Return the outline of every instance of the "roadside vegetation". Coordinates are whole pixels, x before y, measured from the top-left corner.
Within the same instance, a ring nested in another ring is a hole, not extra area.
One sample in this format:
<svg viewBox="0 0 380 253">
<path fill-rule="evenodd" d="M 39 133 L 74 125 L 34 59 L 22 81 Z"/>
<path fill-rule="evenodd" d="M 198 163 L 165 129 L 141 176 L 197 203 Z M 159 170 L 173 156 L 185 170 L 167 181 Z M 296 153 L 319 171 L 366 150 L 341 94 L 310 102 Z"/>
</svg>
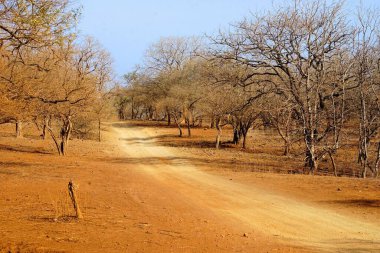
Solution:
<svg viewBox="0 0 380 253">
<path fill-rule="evenodd" d="M 57 152 L 61 155 L 66 155 L 68 143 L 72 134 L 84 138 L 88 133 L 92 123 L 97 121 L 99 126 L 102 119 L 109 115 L 110 101 L 109 91 L 112 78 L 112 62 L 110 56 L 94 39 L 81 36 L 76 32 L 76 24 L 80 15 L 80 8 L 68 0 L 22 0 L 18 1 L 8 0 L 1 0 L 0 5 L 0 119 L 0 124 L 9 123 L 15 123 L 15 137 L 23 137 L 23 125 L 33 122 L 40 131 L 43 139 L 50 136 L 54 142 Z M 99 141 L 102 136 L 98 135 Z"/>
<path fill-rule="evenodd" d="M 270 131 L 266 141 L 270 143 L 274 140 L 282 142 L 282 156 L 293 157 L 306 173 L 317 174 L 327 166 L 329 171 L 337 176 L 343 168 L 355 171 L 352 175 L 363 177 L 378 177 L 380 161 L 380 143 L 378 133 L 380 125 L 380 88 L 379 63 L 380 55 L 378 10 L 358 8 L 356 12 L 348 14 L 343 1 L 295 1 L 263 14 L 253 14 L 212 35 L 203 36 L 162 38 L 147 49 L 143 64 L 124 76 L 125 86 L 117 86 L 113 74 L 111 56 L 94 39 L 85 37 L 77 32 L 76 25 L 80 16 L 80 7 L 68 0 L 24 0 L 20 1 L 2 0 L 0 6 L 0 123 L 14 123 L 16 137 L 22 137 L 24 124 L 34 124 L 41 133 L 41 138 L 51 138 L 59 155 L 66 155 L 69 140 L 73 138 L 95 138 L 101 141 L 101 122 L 116 112 L 121 120 L 134 119 L 164 121 L 177 127 L 179 137 L 192 137 L 194 127 L 215 129 L 215 148 L 219 149 L 231 144 L 246 151 L 251 144 L 250 133 L 263 129 Z M 227 131 L 231 137 L 228 141 L 224 140 Z"/>
<path fill-rule="evenodd" d="M 193 127 L 215 128 L 215 149 L 231 143 L 243 149 L 247 149 L 247 136 L 258 129 L 266 129 L 273 134 L 266 136 L 268 143 L 280 137 L 284 156 L 297 156 L 300 164 L 311 174 L 319 173 L 326 165 L 332 174 L 338 175 L 343 166 L 359 173 L 351 173 L 361 177 L 379 177 L 380 145 L 378 134 L 380 123 L 380 90 L 379 63 L 380 55 L 378 10 L 359 8 L 355 14 L 348 14 L 343 1 L 295 1 L 264 14 L 252 15 L 216 34 L 204 37 L 162 38 L 147 50 L 144 64 L 125 76 L 127 87 L 120 90 L 116 102 L 119 118 L 163 121 L 178 128 L 178 136 L 192 136 Z M 220 143 L 225 130 L 233 135 L 228 142 Z M 336 159 L 345 156 L 345 162 L 354 161 L 347 165 Z"/>
</svg>

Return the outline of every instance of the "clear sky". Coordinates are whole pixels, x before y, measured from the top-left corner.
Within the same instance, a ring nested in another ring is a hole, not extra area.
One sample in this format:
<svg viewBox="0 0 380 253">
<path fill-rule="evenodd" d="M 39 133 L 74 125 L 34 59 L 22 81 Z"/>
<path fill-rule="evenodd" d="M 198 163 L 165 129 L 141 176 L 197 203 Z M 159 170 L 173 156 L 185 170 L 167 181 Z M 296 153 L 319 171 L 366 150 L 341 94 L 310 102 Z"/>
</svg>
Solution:
<svg viewBox="0 0 380 253">
<path fill-rule="evenodd" d="M 231 23 L 238 21 L 254 12 L 267 10 L 280 3 L 284 3 L 288 0 L 169 0 L 78 0 L 83 7 L 83 13 L 79 28 L 82 34 L 89 35 L 95 38 L 111 53 L 115 63 L 116 74 L 120 76 L 132 70 L 136 64 L 141 64 L 145 51 L 149 45 L 157 41 L 160 37 L 175 36 L 187 36 L 209 34 L 216 32 L 220 28 L 226 28 Z M 346 0 L 347 8 L 352 10 L 359 4 L 360 0 Z M 380 0 L 361 0 L 365 5 L 380 7 Z"/>
</svg>

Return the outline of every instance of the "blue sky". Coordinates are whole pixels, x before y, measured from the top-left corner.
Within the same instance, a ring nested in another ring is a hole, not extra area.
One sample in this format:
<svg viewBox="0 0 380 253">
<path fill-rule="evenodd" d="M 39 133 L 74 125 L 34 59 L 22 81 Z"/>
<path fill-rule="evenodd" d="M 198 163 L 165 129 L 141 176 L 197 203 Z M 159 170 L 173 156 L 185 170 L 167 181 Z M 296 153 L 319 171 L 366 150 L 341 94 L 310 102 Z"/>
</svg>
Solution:
<svg viewBox="0 0 380 253">
<path fill-rule="evenodd" d="M 226 28 L 229 24 L 239 20 L 253 12 L 270 9 L 277 4 L 287 2 L 275 0 L 106 0 L 78 0 L 83 7 L 82 18 L 79 27 L 82 34 L 89 35 L 97 39 L 111 54 L 114 60 L 116 74 L 120 76 L 132 70 L 136 64 L 141 64 L 145 51 L 149 45 L 157 41 L 160 37 L 201 35 L 205 33 L 212 34 L 220 28 Z M 359 4 L 360 0 L 346 0 L 347 9 L 353 9 Z M 380 6 L 380 1 L 374 0 L 362 0 L 365 5 L 374 6 Z"/>
</svg>

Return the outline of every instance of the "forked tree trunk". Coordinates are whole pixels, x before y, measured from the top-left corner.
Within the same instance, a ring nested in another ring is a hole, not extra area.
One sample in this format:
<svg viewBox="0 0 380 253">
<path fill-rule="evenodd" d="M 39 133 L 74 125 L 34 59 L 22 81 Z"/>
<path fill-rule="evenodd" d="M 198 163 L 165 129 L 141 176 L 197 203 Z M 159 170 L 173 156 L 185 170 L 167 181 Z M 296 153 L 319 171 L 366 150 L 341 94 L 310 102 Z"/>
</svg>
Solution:
<svg viewBox="0 0 380 253">
<path fill-rule="evenodd" d="M 179 137 L 182 137 L 183 135 L 181 124 L 181 120 L 180 119 L 179 120 L 177 116 L 173 116 L 174 118 L 174 120 L 178 128 L 179 132 Z"/>
<path fill-rule="evenodd" d="M 17 120 L 16 123 L 15 128 L 16 128 L 15 130 L 16 138 L 22 138 L 23 136 L 22 126 L 22 122 L 21 120 Z"/>
<path fill-rule="evenodd" d="M 61 128 L 60 135 L 60 142 L 58 139 L 55 135 L 51 127 L 49 125 L 47 128 L 55 144 L 59 155 L 65 155 L 72 129 L 72 123 L 70 117 L 67 118 L 63 120 L 63 124 Z"/>
<path fill-rule="evenodd" d="M 182 137 L 183 135 L 182 128 L 180 123 L 177 123 L 177 126 L 179 130 L 179 137 Z"/>
</svg>

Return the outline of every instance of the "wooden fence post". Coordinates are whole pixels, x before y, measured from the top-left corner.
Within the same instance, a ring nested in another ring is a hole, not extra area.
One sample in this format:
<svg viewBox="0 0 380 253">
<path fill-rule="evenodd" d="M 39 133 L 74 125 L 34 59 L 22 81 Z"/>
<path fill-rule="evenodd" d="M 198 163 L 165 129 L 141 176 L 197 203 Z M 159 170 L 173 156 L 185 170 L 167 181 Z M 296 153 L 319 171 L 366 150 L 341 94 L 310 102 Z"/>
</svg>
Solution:
<svg viewBox="0 0 380 253">
<path fill-rule="evenodd" d="M 68 186 L 69 195 L 73 204 L 75 212 L 76 212 L 76 216 L 78 219 L 82 219 L 83 217 L 82 213 L 81 212 L 79 207 L 78 202 L 76 191 L 79 188 L 72 182 L 74 181 L 70 180 Z"/>
</svg>

